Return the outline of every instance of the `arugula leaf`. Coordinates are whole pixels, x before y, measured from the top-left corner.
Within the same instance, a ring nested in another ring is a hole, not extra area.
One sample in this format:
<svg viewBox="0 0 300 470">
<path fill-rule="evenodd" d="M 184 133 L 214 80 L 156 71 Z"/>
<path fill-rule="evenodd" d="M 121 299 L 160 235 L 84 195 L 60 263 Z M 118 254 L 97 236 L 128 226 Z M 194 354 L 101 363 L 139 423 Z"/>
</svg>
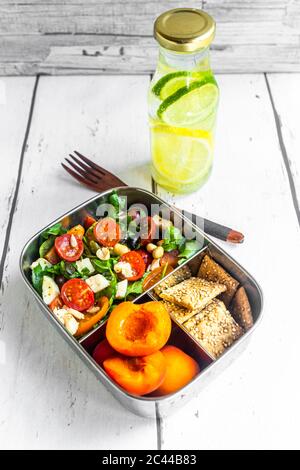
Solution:
<svg viewBox="0 0 300 470">
<path fill-rule="evenodd" d="M 185 242 L 185 237 L 184 237 L 179 229 L 172 225 L 165 231 L 164 238 L 163 249 L 167 252 L 177 249 L 181 250 L 181 248 Z"/>
<path fill-rule="evenodd" d="M 128 284 L 126 293 L 125 298 L 129 295 L 132 294 L 142 294 L 143 292 L 143 279 L 141 279 L 134 282 Z"/>
<path fill-rule="evenodd" d="M 39 264 L 34 268 L 32 270 L 32 282 L 33 286 L 40 295 L 42 295 L 42 287 L 43 277 L 45 274 L 43 269 Z"/>
<path fill-rule="evenodd" d="M 51 235 L 52 235 L 56 236 L 61 235 L 67 232 L 67 230 L 63 227 L 61 223 L 58 223 L 45 230 L 41 235 L 41 239 L 46 239 Z"/>
<path fill-rule="evenodd" d="M 126 200 L 125 198 L 118 195 L 116 191 L 113 191 L 111 195 L 109 197 L 109 202 L 114 208 L 114 210 L 112 214 L 109 214 L 109 215 L 117 220 L 119 220 L 120 217 L 124 209 L 126 204 Z"/>
<path fill-rule="evenodd" d="M 180 251 L 181 251 L 179 257 L 179 258 L 184 259 L 190 258 L 192 256 L 202 248 L 202 244 L 199 241 L 195 240 L 189 240 L 191 241 L 186 241 L 184 245 Z"/>
</svg>

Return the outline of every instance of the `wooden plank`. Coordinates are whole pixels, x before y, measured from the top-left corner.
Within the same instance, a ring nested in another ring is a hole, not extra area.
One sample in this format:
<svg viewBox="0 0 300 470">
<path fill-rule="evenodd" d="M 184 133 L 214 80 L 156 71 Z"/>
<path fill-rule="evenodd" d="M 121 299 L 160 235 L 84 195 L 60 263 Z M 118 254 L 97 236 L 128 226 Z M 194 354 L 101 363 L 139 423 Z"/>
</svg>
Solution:
<svg viewBox="0 0 300 470">
<path fill-rule="evenodd" d="M 0 257 L 5 247 L 5 241 L 8 236 L 7 229 L 11 216 L 11 212 L 18 172 L 22 147 L 26 128 L 32 93 L 34 82 L 34 78 L 24 78 L 16 77 L 14 78 L 0 78 L 0 153 L 2 162 L 0 176 L 1 199 L 0 208 L 0 242 L 1 252 Z M 0 271 L 0 278 L 3 276 Z"/>
<path fill-rule="evenodd" d="M 163 420 L 162 428 L 163 449 L 185 449 L 298 448 L 298 436 L 296 431 L 300 417 L 300 410 L 298 404 L 299 377 L 295 372 L 300 351 L 298 336 L 300 320 L 295 304 L 295 297 L 289 293 L 298 291 L 298 272 L 300 260 L 299 239 L 299 227 L 291 196 L 288 178 L 278 141 L 273 112 L 263 75 L 232 76 L 218 76 L 221 92 L 221 104 L 218 117 L 215 167 L 210 180 L 201 190 L 187 197 L 168 197 L 178 205 L 243 231 L 246 236 L 244 245 L 232 246 L 222 243 L 223 248 L 235 258 L 258 279 L 263 290 L 265 303 L 263 320 L 255 333 L 247 350 L 196 399 L 172 417 Z M 285 91 L 295 82 L 286 75 L 285 80 Z M 289 106 L 286 102 L 285 111 L 289 113 Z M 159 192 L 164 197 L 169 196 L 163 191 Z M 274 79 L 272 90 L 277 85 Z M 283 90 L 278 85 L 278 94 Z M 296 126 L 290 127 L 296 133 Z"/>
<path fill-rule="evenodd" d="M 0 54 L 0 74 L 33 74 L 40 73 L 55 74 L 152 73 L 155 67 L 157 56 L 157 46 L 152 37 L 153 23 L 156 16 L 164 10 L 182 5 L 177 1 L 160 2 L 150 1 L 145 6 L 144 2 L 117 0 L 100 2 L 90 1 L 82 7 L 81 0 L 69 2 L 43 2 L 39 0 L 27 4 L 23 2 L 7 2 L 0 7 L 0 29 L 1 33 Z M 281 2 L 277 0 L 235 1 L 208 0 L 201 3 L 194 1 L 188 5 L 200 8 L 201 6 L 214 16 L 217 22 L 217 33 L 212 49 L 212 60 L 216 72 L 235 72 L 300 71 L 299 30 L 300 2 L 285 0 Z"/>
<path fill-rule="evenodd" d="M 300 92 L 300 74 L 291 75 L 281 74 L 269 74 L 268 78 L 271 94 L 274 101 L 275 111 L 279 117 L 280 130 L 282 134 L 284 147 L 288 157 L 288 162 L 294 182 L 296 204 L 300 207 L 300 161 L 299 157 L 300 139 L 300 125 L 299 114 Z"/>
<path fill-rule="evenodd" d="M 60 163 L 75 147 L 112 170 L 119 169 L 118 174 L 133 183 L 138 181 L 141 186 L 150 187 L 149 174 L 143 170 L 145 151 L 148 147 L 145 97 L 149 77 L 91 77 L 57 78 L 45 77 L 40 79 L 24 164 L 17 206 L 12 227 L 1 307 L 4 318 L 0 339 L 6 343 L 7 361 L 1 368 L 0 433 L 1 446 L 5 448 L 70 448 L 75 449 L 156 448 L 156 421 L 142 419 L 131 414 L 121 407 L 74 354 L 43 316 L 20 278 L 18 267 L 19 253 L 26 240 L 46 223 L 85 200 L 94 193 L 79 186 L 61 169 Z"/>
</svg>

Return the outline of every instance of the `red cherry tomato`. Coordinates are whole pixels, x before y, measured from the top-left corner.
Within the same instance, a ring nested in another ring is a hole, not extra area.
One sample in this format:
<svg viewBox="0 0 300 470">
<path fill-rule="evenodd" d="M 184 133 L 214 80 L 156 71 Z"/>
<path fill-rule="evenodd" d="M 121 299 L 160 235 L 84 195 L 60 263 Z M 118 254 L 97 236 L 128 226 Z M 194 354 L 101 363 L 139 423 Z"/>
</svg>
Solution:
<svg viewBox="0 0 300 470">
<path fill-rule="evenodd" d="M 119 224 L 113 219 L 109 217 L 104 218 L 98 221 L 94 228 L 94 235 L 97 241 L 102 245 L 108 247 L 112 247 L 121 240 L 121 230 Z"/>
<path fill-rule="evenodd" d="M 65 305 L 69 307 L 79 311 L 83 311 L 89 309 L 94 303 L 94 294 L 88 284 L 80 279 L 76 278 L 68 280 L 62 287 L 61 292 L 61 297 Z"/>
<path fill-rule="evenodd" d="M 93 225 L 96 221 L 96 219 L 89 215 L 85 217 L 84 221 L 84 225 L 85 229 L 87 229 Z"/>
<path fill-rule="evenodd" d="M 126 262 L 130 264 L 133 272 L 133 275 L 129 277 L 123 277 L 125 278 L 129 281 L 135 281 L 139 279 L 144 276 L 145 270 L 145 265 L 144 261 L 142 257 L 138 252 L 134 251 L 131 251 L 121 256 L 120 261 L 122 262 Z"/>
<path fill-rule="evenodd" d="M 69 262 L 73 262 L 79 259 L 83 253 L 84 247 L 82 240 L 76 235 L 69 234 L 65 234 L 60 236 L 55 239 L 55 248 L 59 256 L 63 259 Z M 71 246 L 71 237 L 74 237 L 76 241 L 76 246 Z"/>
<path fill-rule="evenodd" d="M 55 297 L 53 301 L 50 303 L 49 308 L 53 311 L 55 309 L 61 309 L 63 306 L 63 302 L 60 295 L 56 297 Z"/>
<path fill-rule="evenodd" d="M 93 357 L 96 362 L 100 365 L 102 366 L 104 361 L 107 359 L 112 357 L 116 355 L 117 353 L 110 345 L 107 339 L 104 339 L 97 345 L 93 352 Z"/>
<path fill-rule="evenodd" d="M 155 237 L 157 227 L 152 217 L 144 217 L 143 219 L 142 217 L 140 224 L 140 228 L 141 244 L 144 246 L 151 242 Z"/>
<path fill-rule="evenodd" d="M 145 265 L 146 270 L 148 267 L 152 262 L 153 258 L 151 254 L 145 250 L 143 249 L 139 249 L 135 251 L 137 252 L 135 253 L 139 253 L 142 257 L 144 261 Z"/>
</svg>

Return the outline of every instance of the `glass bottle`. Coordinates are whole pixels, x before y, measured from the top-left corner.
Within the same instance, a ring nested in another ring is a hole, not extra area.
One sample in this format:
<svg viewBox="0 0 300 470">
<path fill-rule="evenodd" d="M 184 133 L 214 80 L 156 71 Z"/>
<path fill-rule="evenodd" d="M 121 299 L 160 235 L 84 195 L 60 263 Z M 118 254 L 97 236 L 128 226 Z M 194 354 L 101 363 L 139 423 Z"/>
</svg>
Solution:
<svg viewBox="0 0 300 470">
<path fill-rule="evenodd" d="M 214 135 L 219 96 L 219 90 L 210 65 L 209 46 L 215 36 L 215 23 L 211 16 L 201 10 L 185 8 L 180 8 L 165 12 L 156 19 L 154 27 L 154 35 L 159 44 L 159 58 L 156 70 L 150 85 L 148 97 L 149 120 L 151 139 L 152 173 L 153 177 L 158 184 L 175 193 L 189 193 L 195 191 L 206 182 L 211 172 L 213 161 Z"/>
</svg>

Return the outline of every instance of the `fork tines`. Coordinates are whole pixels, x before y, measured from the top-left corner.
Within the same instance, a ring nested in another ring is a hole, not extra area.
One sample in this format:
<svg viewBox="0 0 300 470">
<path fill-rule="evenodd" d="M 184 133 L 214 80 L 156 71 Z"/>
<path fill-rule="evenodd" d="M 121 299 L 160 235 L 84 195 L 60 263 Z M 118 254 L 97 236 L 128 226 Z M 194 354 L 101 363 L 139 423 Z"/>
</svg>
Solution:
<svg viewBox="0 0 300 470">
<path fill-rule="evenodd" d="M 97 191 L 103 191 L 103 190 L 117 186 L 123 186 L 125 185 L 120 179 L 92 161 L 77 151 L 74 152 L 76 156 L 69 154 L 70 159 L 66 158 L 65 160 L 70 165 L 68 166 L 62 163 L 63 168 L 73 177 L 79 182 L 84 184 Z"/>
</svg>

